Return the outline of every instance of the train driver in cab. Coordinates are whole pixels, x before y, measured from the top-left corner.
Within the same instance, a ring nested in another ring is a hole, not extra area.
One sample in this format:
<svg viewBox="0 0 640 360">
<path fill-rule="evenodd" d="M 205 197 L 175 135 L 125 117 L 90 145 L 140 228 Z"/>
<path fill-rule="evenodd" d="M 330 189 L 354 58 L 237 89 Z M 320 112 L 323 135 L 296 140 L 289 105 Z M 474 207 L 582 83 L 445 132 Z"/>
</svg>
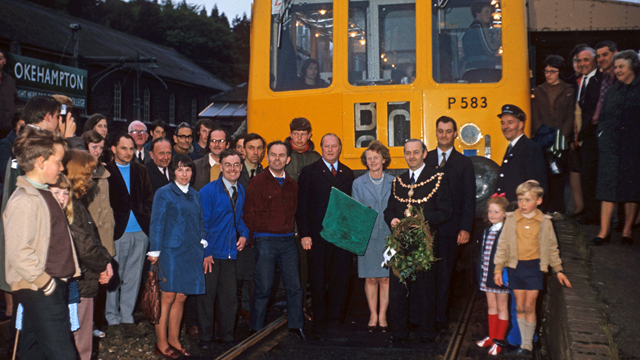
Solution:
<svg viewBox="0 0 640 360">
<path fill-rule="evenodd" d="M 489 2 L 476 2 L 471 5 L 471 13 L 474 19 L 462 38 L 464 54 L 465 70 L 478 69 L 494 69 L 498 63 L 498 59 L 496 55 L 501 45 L 501 35 L 498 29 L 491 28 L 493 8 Z"/>
</svg>

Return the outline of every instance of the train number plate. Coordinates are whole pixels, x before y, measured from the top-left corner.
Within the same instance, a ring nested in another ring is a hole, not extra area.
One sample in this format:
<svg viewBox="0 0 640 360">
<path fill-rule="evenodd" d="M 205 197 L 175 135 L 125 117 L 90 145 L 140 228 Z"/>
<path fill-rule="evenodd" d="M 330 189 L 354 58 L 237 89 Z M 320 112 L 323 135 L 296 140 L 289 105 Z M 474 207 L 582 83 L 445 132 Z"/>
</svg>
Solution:
<svg viewBox="0 0 640 360">
<path fill-rule="evenodd" d="M 488 104 L 486 97 L 462 97 L 458 98 L 454 97 L 448 97 L 448 109 L 468 109 L 487 108 Z"/>
</svg>

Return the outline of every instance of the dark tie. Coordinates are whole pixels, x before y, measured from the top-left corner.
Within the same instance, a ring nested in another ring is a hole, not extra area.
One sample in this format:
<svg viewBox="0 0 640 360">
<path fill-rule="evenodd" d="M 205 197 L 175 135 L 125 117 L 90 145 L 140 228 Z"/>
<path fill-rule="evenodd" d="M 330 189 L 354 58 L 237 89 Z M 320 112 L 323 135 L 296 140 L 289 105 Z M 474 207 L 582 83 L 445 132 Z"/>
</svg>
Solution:
<svg viewBox="0 0 640 360">
<path fill-rule="evenodd" d="M 233 203 L 234 209 L 235 207 L 237 202 L 238 194 L 236 190 L 236 186 L 233 186 L 231 187 L 232 191 L 231 198 Z"/>
<path fill-rule="evenodd" d="M 252 169 L 251 172 L 250 178 L 251 180 L 254 176 L 255 174 L 255 169 Z"/>
<path fill-rule="evenodd" d="M 331 171 L 333 175 L 334 176 L 335 176 L 337 172 L 333 164 L 331 166 Z"/>
<path fill-rule="evenodd" d="M 579 103 L 582 105 L 583 102 L 585 97 L 587 82 L 588 78 L 585 76 L 583 76 L 580 93 L 579 98 Z"/>
<path fill-rule="evenodd" d="M 411 181 L 411 185 L 414 185 L 416 183 L 415 178 L 415 173 L 412 172 L 410 180 Z"/>
<path fill-rule="evenodd" d="M 594 116 L 592 119 L 592 124 L 597 125 L 598 121 L 598 118 L 602 108 L 603 104 L 604 98 L 607 92 L 611 85 L 611 79 L 609 75 L 605 74 L 601 89 L 599 98 L 597 106 L 595 111 Z"/>
<path fill-rule="evenodd" d="M 139 163 L 143 163 L 142 155 L 142 151 L 139 151 L 137 157 L 139 161 Z"/>
<path fill-rule="evenodd" d="M 446 162 L 446 153 L 443 152 L 442 155 L 442 159 L 440 163 L 439 167 L 441 167 L 441 168 L 445 166 Z"/>
<path fill-rule="evenodd" d="M 512 150 L 513 146 L 510 142 L 503 158 L 503 162 L 506 159 L 511 150 Z"/>
</svg>

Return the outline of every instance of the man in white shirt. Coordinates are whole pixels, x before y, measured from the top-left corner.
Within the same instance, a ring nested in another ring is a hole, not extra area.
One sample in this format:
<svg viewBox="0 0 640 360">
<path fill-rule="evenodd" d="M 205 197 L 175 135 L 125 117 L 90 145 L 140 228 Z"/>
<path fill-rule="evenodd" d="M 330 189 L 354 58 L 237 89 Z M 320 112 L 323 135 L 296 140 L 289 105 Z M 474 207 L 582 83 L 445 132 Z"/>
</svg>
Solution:
<svg viewBox="0 0 640 360">
<path fill-rule="evenodd" d="M 135 148 L 135 152 L 133 157 L 133 161 L 143 165 L 152 161 L 148 150 L 144 146 L 147 141 L 149 135 L 148 134 L 146 125 L 142 122 L 138 120 L 134 120 L 129 124 L 128 131 L 129 135 L 134 139 Z"/>
</svg>

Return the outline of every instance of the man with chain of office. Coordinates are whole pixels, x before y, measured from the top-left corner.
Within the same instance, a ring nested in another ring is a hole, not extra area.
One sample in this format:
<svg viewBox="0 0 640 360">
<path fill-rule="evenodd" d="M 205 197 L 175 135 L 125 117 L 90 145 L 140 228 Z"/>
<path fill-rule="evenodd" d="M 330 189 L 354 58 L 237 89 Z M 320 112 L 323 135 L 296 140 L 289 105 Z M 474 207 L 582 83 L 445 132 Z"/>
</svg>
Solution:
<svg viewBox="0 0 640 360">
<path fill-rule="evenodd" d="M 410 171 L 395 178 L 387 209 L 384 211 L 385 220 L 392 230 L 406 217 L 415 215 L 414 211 L 420 209 L 433 234 L 437 235 L 437 226 L 449 220 L 452 215 L 452 201 L 447 182 L 444 174 L 431 167 L 426 167 L 424 161 L 427 154 L 427 146 L 419 139 L 410 139 L 404 145 L 404 156 Z M 393 327 L 392 339 L 394 343 L 407 341 L 409 337 L 409 300 L 418 301 L 420 308 L 419 326 L 420 330 L 419 338 L 423 342 L 432 342 L 436 335 L 435 321 L 436 301 L 436 262 L 428 271 L 417 271 L 415 281 L 401 282 L 399 278 L 390 270 L 389 308 Z M 414 292 L 414 296 L 408 297 L 409 292 Z M 437 240 L 432 243 L 437 247 Z M 432 249 L 437 255 L 437 248 Z"/>
</svg>

